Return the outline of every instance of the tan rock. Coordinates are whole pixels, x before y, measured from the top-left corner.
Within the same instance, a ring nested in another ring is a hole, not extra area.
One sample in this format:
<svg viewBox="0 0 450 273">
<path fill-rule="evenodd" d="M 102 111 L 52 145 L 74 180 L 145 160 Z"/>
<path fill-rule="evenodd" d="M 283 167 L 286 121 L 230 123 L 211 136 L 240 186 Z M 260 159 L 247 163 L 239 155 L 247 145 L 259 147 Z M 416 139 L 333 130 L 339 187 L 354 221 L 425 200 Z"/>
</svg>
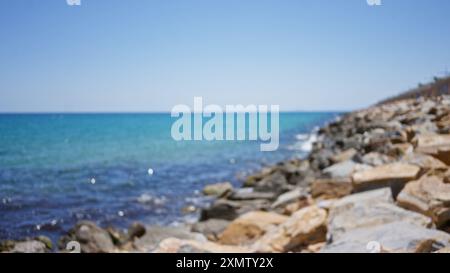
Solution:
<svg viewBox="0 0 450 273">
<path fill-rule="evenodd" d="M 249 212 L 239 217 L 235 220 L 231 222 L 219 237 L 218 241 L 222 244 L 233 245 L 244 245 L 253 243 L 257 239 L 264 235 L 267 231 L 272 225 L 278 225 L 286 221 L 289 217 L 278 214 L 269 212 L 259 211 L 252 211 L 254 212 Z"/>
<path fill-rule="evenodd" d="M 353 175 L 353 184 L 354 190 L 358 192 L 368 190 L 385 187 L 387 186 L 391 187 L 394 198 L 407 182 L 411 181 L 416 179 L 420 172 L 420 168 L 414 165 L 402 163 L 393 163 L 376 167 L 365 171 L 357 172 Z"/>
<path fill-rule="evenodd" d="M 185 240 L 174 238 L 167 238 L 160 242 L 158 247 L 155 249 L 154 253 L 249 253 L 250 249 L 243 247 L 222 245 L 215 243 L 207 241 L 208 242 L 201 242 L 193 240 Z"/>
<path fill-rule="evenodd" d="M 441 178 L 434 176 L 425 176 L 418 180 L 408 183 L 398 196 L 397 200 L 397 204 L 402 207 L 424 214 L 432 218 L 434 223 L 439 227 L 450 221 L 450 184 L 446 184 Z"/>
<path fill-rule="evenodd" d="M 346 150 L 331 157 L 331 160 L 335 163 L 337 163 L 345 161 L 350 160 L 357 154 L 357 150 L 353 148 L 349 148 L 351 149 Z"/>
<path fill-rule="evenodd" d="M 227 193 L 231 191 L 232 191 L 233 187 L 230 182 L 222 182 L 224 183 L 219 183 L 208 185 L 204 187 L 203 192 L 204 195 L 221 197 L 225 195 Z"/>
<path fill-rule="evenodd" d="M 434 156 L 446 164 L 450 166 L 450 134 L 426 134 L 424 135 L 419 135 L 417 138 L 417 144 L 416 151 Z"/>
<path fill-rule="evenodd" d="M 326 242 L 319 242 L 321 243 L 312 244 L 306 247 L 307 248 L 303 251 L 301 252 L 306 253 L 318 253 L 326 244 Z"/>
<path fill-rule="evenodd" d="M 269 231 L 261 238 L 253 244 L 252 249 L 258 252 L 279 252 L 296 251 L 308 245 L 325 241 L 327 228 L 326 223 L 327 214 L 325 210 L 321 209 L 316 206 L 311 206 L 302 209 L 293 214 L 289 219 L 279 226 L 273 228 Z"/>
<path fill-rule="evenodd" d="M 324 200 L 325 199 L 329 199 L 340 198 L 347 195 L 351 193 L 353 188 L 351 179 L 347 178 L 342 178 L 340 179 L 318 179 L 313 182 L 311 186 L 311 194 L 313 198 Z"/>
<path fill-rule="evenodd" d="M 281 211 L 282 214 L 285 215 L 291 216 L 293 214 L 297 211 L 305 207 L 306 207 L 310 206 L 314 204 L 314 200 L 310 197 L 306 197 L 308 198 L 301 199 L 295 202 L 287 204 Z"/>
</svg>

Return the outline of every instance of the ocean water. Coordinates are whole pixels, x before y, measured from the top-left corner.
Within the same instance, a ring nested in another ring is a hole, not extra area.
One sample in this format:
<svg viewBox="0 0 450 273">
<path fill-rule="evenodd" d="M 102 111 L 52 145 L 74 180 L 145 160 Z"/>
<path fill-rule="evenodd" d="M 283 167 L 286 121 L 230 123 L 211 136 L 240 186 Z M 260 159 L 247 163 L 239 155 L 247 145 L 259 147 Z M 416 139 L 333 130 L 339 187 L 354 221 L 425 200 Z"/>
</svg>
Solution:
<svg viewBox="0 0 450 273">
<path fill-rule="evenodd" d="M 252 141 L 175 141 L 171 138 L 170 131 L 174 119 L 168 114 L 0 114 L 0 240 L 46 235 L 55 240 L 80 220 L 92 220 L 103 226 L 127 227 L 132 221 L 140 221 L 149 224 L 169 225 L 192 220 L 198 215 L 183 213 L 183 208 L 189 205 L 202 206 L 209 201 L 199 192 L 206 184 L 230 180 L 236 187 L 240 185 L 242 177 L 262 166 L 290 158 L 303 156 L 310 147 L 308 134 L 317 127 L 335 118 L 339 113 L 280 113 L 280 148 L 273 152 L 260 152 L 260 143 Z"/>
</svg>

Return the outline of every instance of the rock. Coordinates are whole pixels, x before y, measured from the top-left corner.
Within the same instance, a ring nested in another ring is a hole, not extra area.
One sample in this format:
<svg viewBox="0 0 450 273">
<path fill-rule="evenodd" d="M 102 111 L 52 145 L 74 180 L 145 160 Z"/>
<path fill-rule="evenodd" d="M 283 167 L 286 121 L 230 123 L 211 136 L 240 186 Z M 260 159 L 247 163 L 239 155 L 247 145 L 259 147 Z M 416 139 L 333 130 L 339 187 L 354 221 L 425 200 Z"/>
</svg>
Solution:
<svg viewBox="0 0 450 273">
<path fill-rule="evenodd" d="M 445 164 L 450 165 L 450 134 L 426 134 L 417 136 L 417 146 L 416 151 L 422 153 L 428 154 L 433 156 L 445 163 Z"/>
<path fill-rule="evenodd" d="M 167 227 L 155 226 L 151 226 L 146 228 L 146 232 L 144 236 L 135 239 L 133 244 L 136 250 L 142 252 L 151 252 L 155 250 L 159 246 L 160 242 L 167 238 L 172 237 L 188 240 L 193 240 L 201 242 L 207 242 L 206 238 L 202 234 L 198 233 L 191 232 L 188 228 L 182 226 L 178 227 Z"/>
<path fill-rule="evenodd" d="M 280 171 L 277 171 L 265 177 L 261 180 L 255 184 L 254 189 L 255 191 L 262 192 L 268 192 L 273 193 L 280 194 L 290 189 L 289 186 L 288 182 L 286 178 Z"/>
<path fill-rule="evenodd" d="M 307 198 L 307 194 L 301 188 L 297 188 L 293 190 L 285 193 L 284 193 L 279 196 L 278 197 L 274 203 L 272 203 L 271 208 L 274 209 L 300 200 L 301 199 Z"/>
<path fill-rule="evenodd" d="M 431 219 L 420 214 L 397 207 L 393 203 L 390 188 L 376 190 L 352 195 L 350 195 L 339 200 L 334 201 L 330 209 L 328 221 L 328 232 L 331 239 L 335 240 L 351 230 L 359 228 L 376 226 L 398 221 L 406 222 L 423 227 L 431 227 Z"/>
<path fill-rule="evenodd" d="M 365 164 L 373 166 L 378 166 L 393 162 L 394 160 L 393 158 L 386 155 L 375 152 L 371 152 L 366 154 L 362 157 L 361 161 Z"/>
<path fill-rule="evenodd" d="M 67 235 L 62 237 L 59 245 L 60 249 L 65 250 L 68 242 L 73 241 L 80 243 L 81 248 L 81 252 L 86 253 L 106 253 L 114 251 L 114 245 L 112 239 L 107 231 L 99 227 L 95 223 L 88 221 L 79 221 L 72 230 L 71 229 Z"/>
<path fill-rule="evenodd" d="M 324 169 L 323 172 L 324 175 L 331 178 L 346 178 L 351 177 L 352 174 L 356 171 L 366 170 L 366 169 L 370 168 L 369 166 L 361 164 L 356 163 L 352 161 L 344 161 L 339 163 L 338 163 Z"/>
<path fill-rule="evenodd" d="M 326 242 L 319 242 L 321 243 L 312 244 L 307 246 L 305 250 L 302 250 L 302 253 L 316 253 L 320 252 L 320 251 L 326 244 Z"/>
<path fill-rule="evenodd" d="M 407 252 L 411 253 L 422 252 L 432 252 L 450 246 L 450 235 L 441 231 L 424 228 L 410 223 L 397 221 L 383 225 L 380 225 L 352 230 L 345 234 L 336 241 L 334 241 L 330 244 L 325 246 L 320 252 L 325 253 L 360 253 L 377 252 L 377 244 L 380 251 L 387 252 Z"/>
<path fill-rule="evenodd" d="M 203 234 L 210 240 L 217 240 L 219 236 L 225 229 L 228 225 L 229 225 L 230 221 L 219 219 L 209 219 L 207 220 L 202 222 L 198 222 L 194 223 L 191 229 L 193 232 L 197 232 Z"/>
<path fill-rule="evenodd" d="M 402 163 L 393 163 L 389 164 L 380 166 L 368 170 L 357 172 L 353 175 L 353 186 L 355 191 L 357 192 L 380 188 L 388 186 L 391 187 L 394 198 L 407 182 L 414 180 L 419 176 L 420 168 L 414 165 Z"/>
<path fill-rule="evenodd" d="M 320 199 L 329 199 L 340 198 L 350 194 L 353 188 L 351 178 L 337 178 L 335 179 L 316 179 L 311 186 L 311 194 L 313 198 Z"/>
<path fill-rule="evenodd" d="M 438 250 L 432 253 L 450 253 L 450 247 L 445 247 L 447 248 L 443 248 Z"/>
<path fill-rule="evenodd" d="M 213 218 L 217 219 L 232 220 L 238 217 L 239 215 L 237 211 L 239 210 L 241 204 L 231 201 L 218 199 L 209 207 L 201 210 L 200 221 L 204 221 Z"/>
<path fill-rule="evenodd" d="M 429 155 L 417 153 L 412 153 L 404 156 L 400 161 L 406 163 L 410 164 L 415 165 L 421 168 L 422 172 L 427 172 L 431 170 L 442 170 L 447 169 L 447 166 L 441 161 Z"/>
<path fill-rule="evenodd" d="M 331 159 L 334 155 L 332 151 L 327 149 L 319 149 L 312 152 L 309 157 L 310 164 L 313 169 L 318 170 L 322 170 L 328 167 L 332 163 Z"/>
<path fill-rule="evenodd" d="M 129 238 L 127 234 L 124 233 L 124 232 L 113 227 L 107 227 L 106 230 L 111 238 L 113 242 L 114 245 L 120 246 L 124 244 L 128 241 Z"/>
<path fill-rule="evenodd" d="M 260 181 L 264 178 L 275 172 L 276 168 L 272 167 L 265 167 L 257 173 L 247 176 L 243 184 L 244 187 L 253 187 Z"/>
<path fill-rule="evenodd" d="M 266 233 L 269 228 L 273 225 L 278 225 L 282 223 L 288 219 L 288 217 L 274 213 L 270 212 L 258 211 L 253 211 L 245 214 L 234 220 L 223 232 L 219 237 L 219 242 L 223 244 L 230 245 L 246 245 L 252 243 Z"/>
<path fill-rule="evenodd" d="M 140 223 L 136 222 L 135 222 L 131 224 L 131 225 L 128 229 L 128 236 L 129 240 L 131 240 L 135 238 L 139 238 L 145 235 L 146 231 L 146 229 L 144 225 Z"/>
<path fill-rule="evenodd" d="M 204 195 L 220 197 L 225 196 L 227 193 L 232 191 L 233 187 L 230 182 L 222 182 L 224 183 L 219 183 L 208 185 L 204 187 L 203 192 Z"/>
<path fill-rule="evenodd" d="M 395 156 L 401 156 L 409 154 L 413 152 L 414 151 L 414 147 L 412 144 L 408 143 L 400 143 L 396 144 L 393 144 L 392 146 L 392 150 L 388 153 Z M 390 163 L 394 160 L 389 161 L 391 162 L 386 162 L 383 164 Z M 380 165 L 382 165 L 381 163 Z"/>
<path fill-rule="evenodd" d="M 4 241 L 0 241 L 0 253 L 8 252 L 12 250 L 13 249 L 16 242 L 15 242 L 11 240 L 6 240 Z"/>
<path fill-rule="evenodd" d="M 220 199 L 214 202 L 210 207 L 203 209 L 200 214 L 200 221 L 203 221 L 214 218 L 215 219 L 233 220 L 240 215 L 250 211 L 257 210 L 265 210 L 270 207 L 270 202 L 267 200 L 263 200 L 259 199 L 255 200 L 236 201 Z"/>
<path fill-rule="evenodd" d="M 439 227 L 449 223 L 450 219 L 450 184 L 444 183 L 443 179 L 435 176 L 425 176 L 418 180 L 408 183 L 403 190 L 402 190 L 397 198 L 397 204 L 404 208 L 418 212 L 428 216 L 432 218 L 434 223 Z"/>
<path fill-rule="evenodd" d="M 16 242 L 14 246 L 10 252 L 13 253 L 45 253 L 49 251 L 45 243 L 42 242 L 37 240 L 28 240 L 30 241 Z"/>
<path fill-rule="evenodd" d="M 207 241 L 203 241 L 201 242 L 193 240 L 184 240 L 176 238 L 167 238 L 160 242 L 158 246 L 153 252 L 156 253 L 249 253 L 250 249 L 244 247 L 236 246 L 230 246 L 222 245 L 215 243 Z"/>
<path fill-rule="evenodd" d="M 51 250 L 53 248 L 53 244 L 50 238 L 41 235 L 41 236 L 36 237 L 35 240 L 39 241 L 45 244 L 48 250 Z"/>
<path fill-rule="evenodd" d="M 349 161 L 353 159 L 358 153 L 357 149 L 351 148 L 344 151 L 332 156 L 331 159 L 333 163 L 337 163 L 345 161 Z"/>
<path fill-rule="evenodd" d="M 309 245 L 325 241 L 327 228 L 326 223 L 327 214 L 326 211 L 315 206 L 311 206 L 302 209 L 296 212 L 283 223 L 273 228 L 253 244 L 252 249 L 258 252 L 283 252 L 300 250 L 302 248 Z"/>
<path fill-rule="evenodd" d="M 243 189 L 238 189 L 233 191 L 228 197 L 227 199 L 237 201 L 247 200 L 251 200 L 262 199 L 271 200 L 275 198 L 275 193 L 269 192 L 261 192 L 255 191 L 251 188 L 241 188 Z"/>
<path fill-rule="evenodd" d="M 281 211 L 279 212 L 284 215 L 290 216 L 300 209 L 310 206 L 314 204 L 314 202 L 310 196 L 308 196 L 292 203 L 287 204 L 284 208 L 278 208 L 277 211 Z"/>
</svg>

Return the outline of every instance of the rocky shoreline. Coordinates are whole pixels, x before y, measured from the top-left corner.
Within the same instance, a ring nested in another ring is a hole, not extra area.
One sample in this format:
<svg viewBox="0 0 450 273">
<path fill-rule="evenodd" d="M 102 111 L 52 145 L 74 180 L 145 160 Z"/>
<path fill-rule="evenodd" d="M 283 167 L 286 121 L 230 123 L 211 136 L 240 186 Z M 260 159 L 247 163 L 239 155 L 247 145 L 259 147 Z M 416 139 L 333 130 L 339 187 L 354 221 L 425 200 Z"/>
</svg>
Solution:
<svg viewBox="0 0 450 273">
<path fill-rule="evenodd" d="M 234 188 L 228 183 L 211 184 L 204 189 L 204 194 L 217 197 L 210 207 L 202 209 L 199 221 L 193 225 L 176 227 L 145 226 L 136 222 L 125 232 L 110 228 L 103 229 L 90 222 L 84 221 L 79 223 L 54 246 L 48 238 L 40 237 L 19 242 L 9 241 L 0 243 L 0 252 L 48 252 L 53 251 L 72 252 L 176 252 L 180 253 L 197 252 L 306 252 L 450 252 L 450 96 L 401 100 L 350 113 L 320 129 L 312 150 L 307 158 L 285 161 L 262 170 L 246 178 L 241 188 Z"/>
</svg>

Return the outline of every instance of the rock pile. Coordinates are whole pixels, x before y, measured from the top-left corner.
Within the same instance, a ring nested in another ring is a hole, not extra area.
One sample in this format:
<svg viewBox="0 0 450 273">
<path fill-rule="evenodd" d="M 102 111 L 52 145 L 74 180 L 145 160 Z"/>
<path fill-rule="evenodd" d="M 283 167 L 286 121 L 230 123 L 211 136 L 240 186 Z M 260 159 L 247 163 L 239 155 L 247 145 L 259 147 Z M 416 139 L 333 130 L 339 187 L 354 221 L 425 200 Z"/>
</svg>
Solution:
<svg viewBox="0 0 450 273">
<path fill-rule="evenodd" d="M 89 222 L 81 222 L 62 239 L 62 243 L 73 240 L 80 243 L 82 252 L 142 251 L 149 252 L 448 252 L 450 243 L 450 97 L 437 97 L 393 102 L 346 114 L 318 131 L 317 139 L 310 154 L 305 158 L 285 161 L 247 177 L 242 188 L 234 188 L 228 183 L 220 183 L 206 187 L 203 193 L 217 197 L 211 206 L 202 210 L 199 221 L 189 228 L 147 227 L 136 225 L 124 233 L 109 229 L 102 229 Z M 13 242 L 1 246 L 0 250 L 17 252 L 48 251 L 48 247 L 40 241 L 34 240 L 25 243 Z"/>
</svg>

